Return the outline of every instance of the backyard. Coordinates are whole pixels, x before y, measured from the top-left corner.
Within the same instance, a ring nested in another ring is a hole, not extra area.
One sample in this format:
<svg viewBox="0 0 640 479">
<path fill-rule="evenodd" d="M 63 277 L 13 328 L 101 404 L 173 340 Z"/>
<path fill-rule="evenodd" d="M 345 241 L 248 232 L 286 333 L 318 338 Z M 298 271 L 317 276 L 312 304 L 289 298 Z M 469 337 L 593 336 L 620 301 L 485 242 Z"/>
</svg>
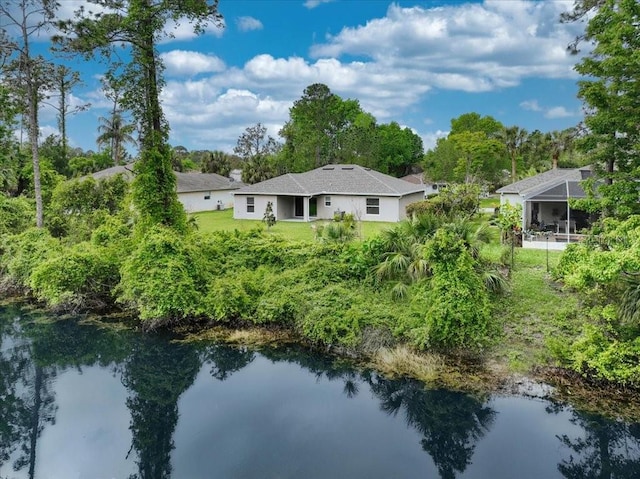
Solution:
<svg viewBox="0 0 640 479">
<path fill-rule="evenodd" d="M 234 231 L 232 230 L 246 231 L 257 228 L 267 230 L 266 224 L 259 220 L 249 220 L 233 219 L 233 209 L 219 211 L 214 211 L 195 213 L 192 216 L 195 220 L 200 231 L 205 232 L 211 232 L 225 230 Z M 277 234 L 291 240 L 301 240 L 312 241 L 315 237 L 315 228 L 319 225 L 326 224 L 327 221 L 304 222 L 302 221 L 279 221 L 268 230 L 273 234 Z M 374 236 L 385 229 L 391 227 L 397 223 L 379 222 L 360 222 L 356 224 L 356 229 L 361 239 L 366 239 Z"/>
</svg>

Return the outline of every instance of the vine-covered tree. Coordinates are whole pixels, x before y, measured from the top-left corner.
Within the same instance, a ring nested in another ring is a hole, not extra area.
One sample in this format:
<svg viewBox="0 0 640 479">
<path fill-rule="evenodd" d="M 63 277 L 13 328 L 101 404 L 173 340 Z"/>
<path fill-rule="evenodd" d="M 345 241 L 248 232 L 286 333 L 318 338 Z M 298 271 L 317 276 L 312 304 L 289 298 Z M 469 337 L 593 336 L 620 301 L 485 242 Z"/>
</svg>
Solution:
<svg viewBox="0 0 640 479">
<path fill-rule="evenodd" d="M 172 35 L 167 31 L 168 21 L 185 22 L 191 24 L 195 33 L 202 33 L 208 24 L 222 26 L 217 0 L 86 0 L 100 9 L 100 14 L 81 7 L 77 12 L 74 19 L 62 22 L 58 25 L 67 35 L 54 38 L 63 51 L 81 53 L 88 57 L 99 54 L 110 63 L 109 77 L 118 79 L 118 85 L 122 87 L 121 106 L 132 113 L 140 130 L 141 150 L 140 159 L 136 164 L 136 177 L 133 183 L 133 198 L 141 217 L 142 225 L 161 224 L 174 227 L 180 230 L 186 228 L 186 216 L 175 191 L 176 179 L 172 169 L 172 153 L 167 141 L 169 128 L 161 108 L 159 97 L 163 85 L 162 64 L 157 47 L 158 41 Z M 129 60 L 125 65 L 118 61 L 123 46 L 128 48 Z"/>
</svg>

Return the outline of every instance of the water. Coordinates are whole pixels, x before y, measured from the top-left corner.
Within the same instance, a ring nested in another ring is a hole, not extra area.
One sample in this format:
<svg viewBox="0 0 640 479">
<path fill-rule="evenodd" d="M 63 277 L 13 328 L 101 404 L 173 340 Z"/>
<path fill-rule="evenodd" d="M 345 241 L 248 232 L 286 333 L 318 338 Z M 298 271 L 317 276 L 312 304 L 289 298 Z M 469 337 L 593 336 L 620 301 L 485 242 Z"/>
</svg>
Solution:
<svg viewBox="0 0 640 479">
<path fill-rule="evenodd" d="M 640 424 L 613 421 L 544 400 L 501 396 L 476 397 L 451 391 L 426 389 L 412 380 L 386 380 L 374 373 L 355 370 L 346 363 L 295 349 L 239 349 L 212 343 L 193 345 L 175 344 L 170 338 L 118 332 L 81 325 L 72 320 L 50 324 L 17 309 L 0 309 L 0 478 L 78 479 L 139 478 L 492 478 L 640 478 Z"/>
</svg>

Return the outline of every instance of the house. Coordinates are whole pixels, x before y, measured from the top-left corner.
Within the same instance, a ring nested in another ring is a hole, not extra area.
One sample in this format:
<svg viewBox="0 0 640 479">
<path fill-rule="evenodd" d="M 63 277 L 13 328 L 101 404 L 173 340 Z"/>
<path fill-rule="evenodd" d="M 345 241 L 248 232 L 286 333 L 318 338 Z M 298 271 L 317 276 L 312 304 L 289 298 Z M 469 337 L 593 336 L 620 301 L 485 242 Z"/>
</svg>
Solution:
<svg viewBox="0 0 640 479">
<path fill-rule="evenodd" d="M 447 182 L 435 182 L 425 181 L 421 172 L 416 174 L 410 174 L 400 178 L 411 183 L 422 185 L 424 189 L 424 194 L 425 198 L 438 194 L 441 190 L 447 186 Z"/>
<path fill-rule="evenodd" d="M 500 194 L 500 204 L 522 205 L 522 230 L 536 229 L 568 234 L 573 233 L 589 226 L 589 215 L 585 212 L 578 210 L 572 210 L 569 205 L 568 199 L 585 198 L 586 194 L 580 182 L 591 176 L 590 166 L 581 168 L 569 169 L 556 168 L 505 186 L 495 191 Z"/>
<path fill-rule="evenodd" d="M 176 188 L 178 199 L 183 205 L 185 211 L 189 213 L 231 208 L 233 207 L 233 191 L 241 188 L 244 184 L 214 173 L 180 172 L 175 172 L 176 178 Z M 92 174 L 93 178 L 97 180 L 102 178 L 111 177 L 121 173 L 129 180 L 133 178 L 133 164 L 115 166 Z"/>
<path fill-rule="evenodd" d="M 303 173 L 290 173 L 242 188 L 234 192 L 234 219 L 262 219 L 268 202 L 272 203 L 273 212 L 277 220 L 294 219 L 309 221 L 320 219 L 332 219 L 335 214 L 350 213 L 361 221 L 381 221 L 396 222 L 406 218 L 406 205 L 424 199 L 424 189 L 422 185 L 417 185 L 358 165 L 346 164 L 331 164 Z"/>
</svg>

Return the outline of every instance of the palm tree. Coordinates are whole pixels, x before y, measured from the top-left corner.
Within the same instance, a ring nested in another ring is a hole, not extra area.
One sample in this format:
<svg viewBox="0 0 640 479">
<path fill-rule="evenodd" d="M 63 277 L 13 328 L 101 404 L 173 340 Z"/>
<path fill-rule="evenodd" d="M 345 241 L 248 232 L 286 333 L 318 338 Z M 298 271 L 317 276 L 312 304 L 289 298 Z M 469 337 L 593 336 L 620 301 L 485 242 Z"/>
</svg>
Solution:
<svg viewBox="0 0 640 479">
<path fill-rule="evenodd" d="M 559 158 L 563 152 L 568 151 L 573 148 L 573 141 L 575 133 L 574 129 L 571 128 L 560 131 L 552 131 L 548 137 L 551 146 L 552 162 L 552 168 L 555 169 L 558 167 L 558 162 Z"/>
<path fill-rule="evenodd" d="M 231 170 L 231 159 L 230 155 L 224 152 L 217 151 L 209 152 L 201 164 L 201 173 L 215 173 L 227 177 Z"/>
<path fill-rule="evenodd" d="M 512 182 L 517 181 L 517 158 L 527 137 L 527 131 L 517 126 L 512 126 L 510 127 L 505 127 L 498 135 L 498 137 L 504 144 L 511 160 L 511 172 Z"/>
<path fill-rule="evenodd" d="M 125 143 L 135 145 L 136 141 L 132 135 L 136 128 L 134 124 L 125 123 L 124 119 L 119 111 L 114 111 L 110 119 L 102 117 L 99 119 L 100 123 L 98 130 L 100 134 L 96 140 L 99 146 L 110 146 L 114 165 L 120 165 L 125 153 L 124 148 Z"/>
</svg>

